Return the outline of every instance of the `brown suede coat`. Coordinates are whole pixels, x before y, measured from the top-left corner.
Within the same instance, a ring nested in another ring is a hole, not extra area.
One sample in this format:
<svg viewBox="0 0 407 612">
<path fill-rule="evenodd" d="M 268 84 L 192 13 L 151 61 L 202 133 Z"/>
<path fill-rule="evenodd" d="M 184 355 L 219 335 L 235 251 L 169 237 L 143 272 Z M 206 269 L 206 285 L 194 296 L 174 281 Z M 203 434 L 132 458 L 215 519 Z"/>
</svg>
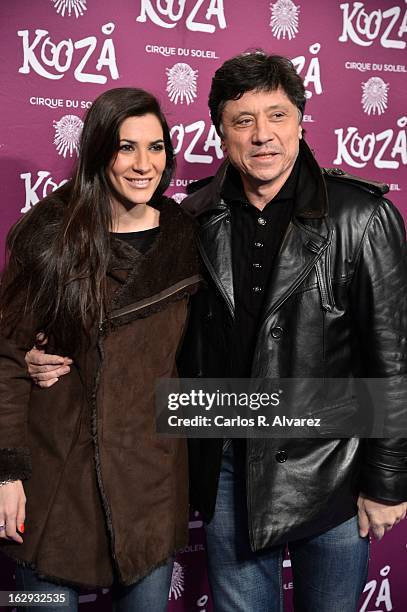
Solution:
<svg viewBox="0 0 407 612">
<path fill-rule="evenodd" d="M 2 338 L 0 349 L 0 480 L 22 478 L 27 498 L 24 545 L 2 542 L 0 550 L 48 578 L 73 584 L 109 587 L 116 576 L 124 584 L 134 583 L 186 545 L 188 504 L 186 440 L 159 438 L 155 433 L 154 391 L 156 378 L 176 376 L 175 359 L 186 321 L 188 298 L 197 288 L 199 281 L 193 222 L 173 201 L 163 198 L 160 204 L 160 234 L 145 256 L 118 239 L 114 239 L 108 277 L 112 298 L 109 322 L 100 326 L 91 349 L 76 361 L 70 373 L 48 390 L 32 386 L 26 374 L 24 352 L 31 347 L 35 330 L 35 322 L 8 339 Z M 36 211 L 36 219 L 41 211 L 45 220 L 53 214 L 49 203 Z"/>
</svg>

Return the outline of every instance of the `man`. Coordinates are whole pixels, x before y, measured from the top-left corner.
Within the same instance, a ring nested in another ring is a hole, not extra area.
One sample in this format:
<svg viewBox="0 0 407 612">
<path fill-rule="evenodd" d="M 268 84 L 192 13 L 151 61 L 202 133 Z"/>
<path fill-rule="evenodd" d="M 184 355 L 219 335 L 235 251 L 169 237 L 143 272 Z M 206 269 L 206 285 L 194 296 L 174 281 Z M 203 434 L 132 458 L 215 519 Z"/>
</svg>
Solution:
<svg viewBox="0 0 407 612">
<path fill-rule="evenodd" d="M 236 56 L 222 65 L 215 74 L 209 98 L 210 112 L 227 157 L 214 179 L 182 203 L 199 222 L 198 241 L 208 285 L 195 297 L 179 366 L 183 377 L 319 378 L 388 378 L 396 413 L 400 416 L 406 405 L 407 280 L 404 227 L 399 213 L 383 196 L 386 187 L 350 177 L 338 169 L 321 171 L 303 138 L 301 123 L 305 105 L 305 88 L 290 61 L 258 52 Z M 310 612 L 355 611 L 367 574 L 369 528 L 378 539 L 406 515 L 407 483 L 407 439 L 313 439 L 250 439 L 243 441 L 193 440 L 190 445 L 191 490 L 193 505 L 202 512 L 206 525 L 209 574 L 216 612 L 272 612 L 282 610 L 282 555 L 288 542 L 293 569 L 295 610 Z M 36 375 L 54 380 L 69 368 L 65 361 L 57 371 L 46 374 L 30 366 Z M 332 406 L 335 415 L 341 415 L 342 406 Z"/>
</svg>

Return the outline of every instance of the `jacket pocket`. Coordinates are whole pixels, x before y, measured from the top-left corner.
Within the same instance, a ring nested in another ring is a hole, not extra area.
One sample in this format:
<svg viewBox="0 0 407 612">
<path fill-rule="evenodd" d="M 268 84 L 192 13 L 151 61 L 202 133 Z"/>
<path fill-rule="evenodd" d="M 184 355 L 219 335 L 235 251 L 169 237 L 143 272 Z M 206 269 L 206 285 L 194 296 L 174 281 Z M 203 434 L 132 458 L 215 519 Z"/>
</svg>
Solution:
<svg viewBox="0 0 407 612">
<path fill-rule="evenodd" d="M 316 423 L 314 427 L 316 437 L 322 436 L 336 438 L 364 437 L 368 434 L 369 419 L 362 413 L 357 397 L 351 397 L 341 401 L 312 410 L 310 416 Z"/>
</svg>

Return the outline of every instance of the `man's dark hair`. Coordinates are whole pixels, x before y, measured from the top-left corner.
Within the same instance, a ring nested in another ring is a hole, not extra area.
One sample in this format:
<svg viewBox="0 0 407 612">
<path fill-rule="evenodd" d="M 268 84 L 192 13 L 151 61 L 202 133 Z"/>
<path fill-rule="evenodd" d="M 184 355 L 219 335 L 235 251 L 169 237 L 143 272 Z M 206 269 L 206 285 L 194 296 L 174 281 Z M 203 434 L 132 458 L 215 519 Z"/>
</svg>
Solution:
<svg viewBox="0 0 407 612">
<path fill-rule="evenodd" d="M 249 91 L 272 91 L 281 87 L 289 99 L 299 110 L 302 118 L 304 111 L 306 99 L 304 86 L 301 78 L 296 71 L 291 61 L 287 58 L 276 55 L 269 55 L 260 49 L 255 51 L 241 54 L 226 61 L 215 73 L 212 82 L 208 103 L 212 120 L 218 133 L 221 134 L 221 119 L 225 104 L 229 100 L 237 100 Z"/>
</svg>

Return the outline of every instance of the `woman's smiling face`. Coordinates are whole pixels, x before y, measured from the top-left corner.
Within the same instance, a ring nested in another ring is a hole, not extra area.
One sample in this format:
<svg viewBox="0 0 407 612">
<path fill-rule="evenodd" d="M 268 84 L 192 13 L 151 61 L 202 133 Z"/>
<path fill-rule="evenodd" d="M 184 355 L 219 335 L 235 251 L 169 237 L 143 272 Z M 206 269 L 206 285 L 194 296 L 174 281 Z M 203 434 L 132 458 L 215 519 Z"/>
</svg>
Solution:
<svg viewBox="0 0 407 612">
<path fill-rule="evenodd" d="M 166 165 L 166 156 L 163 131 L 159 120 L 154 114 L 150 113 L 145 115 L 128 117 L 121 125 L 119 134 L 120 138 L 119 150 L 112 160 L 107 169 L 107 175 L 111 184 L 117 192 L 133 204 L 145 204 L 149 202 L 159 184 Z"/>
</svg>

